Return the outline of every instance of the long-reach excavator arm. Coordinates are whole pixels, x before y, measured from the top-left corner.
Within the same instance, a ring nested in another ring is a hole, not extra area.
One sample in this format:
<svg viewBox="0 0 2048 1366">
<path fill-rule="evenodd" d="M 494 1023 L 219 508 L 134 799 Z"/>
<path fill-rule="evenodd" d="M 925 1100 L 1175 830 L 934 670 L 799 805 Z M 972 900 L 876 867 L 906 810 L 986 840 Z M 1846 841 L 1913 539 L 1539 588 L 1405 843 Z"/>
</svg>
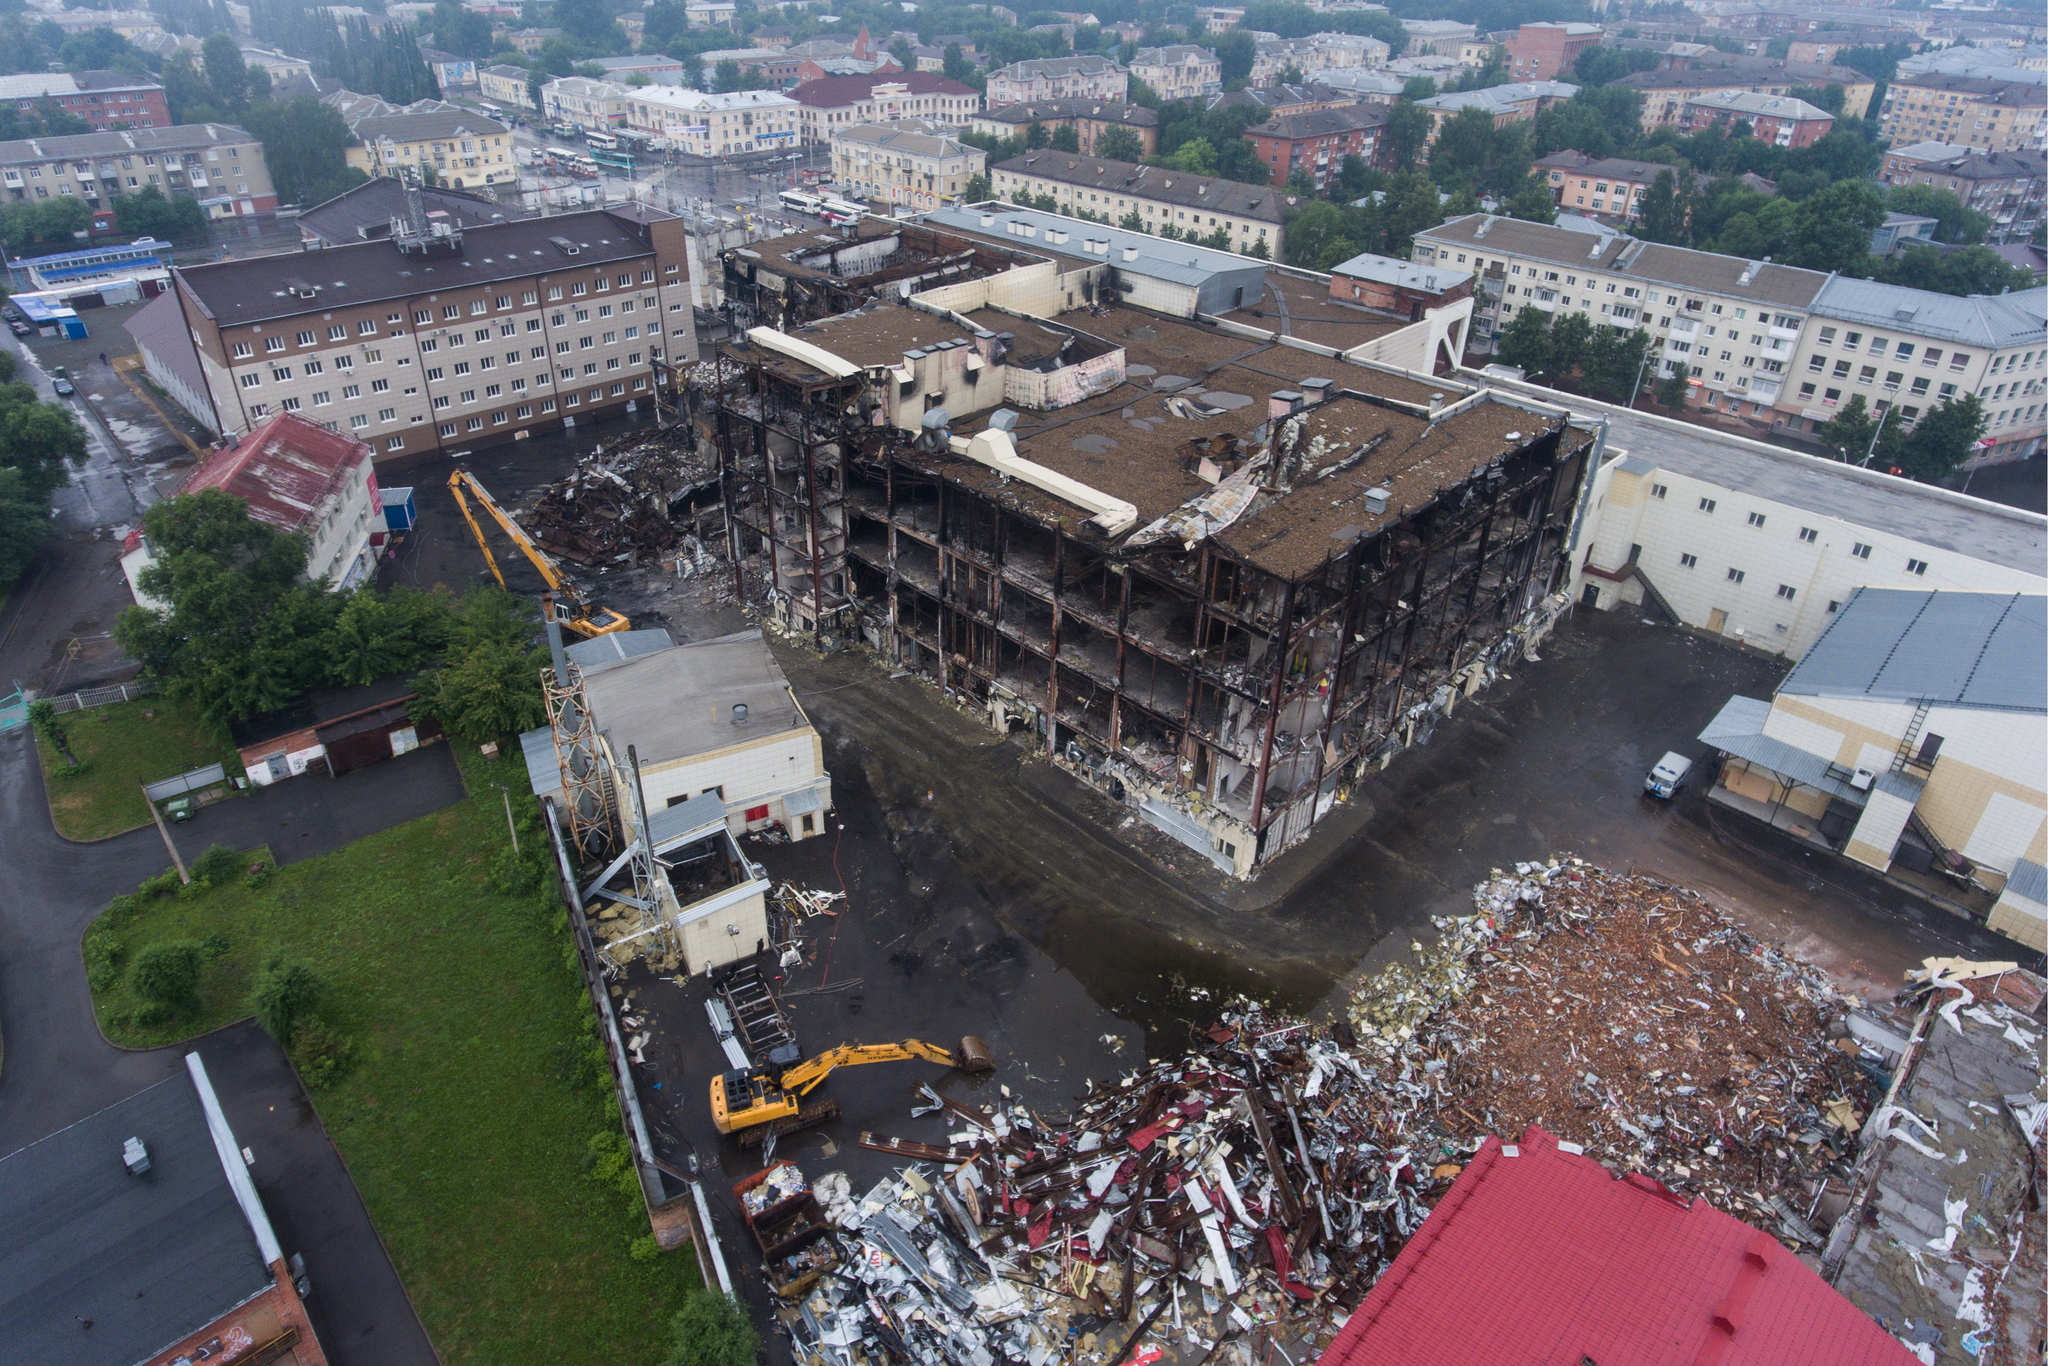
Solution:
<svg viewBox="0 0 2048 1366">
<path fill-rule="evenodd" d="M 471 473 L 459 467 L 449 475 L 449 488 L 484 557 L 491 573 L 501 587 L 507 587 L 504 576 L 469 502 L 474 499 L 537 570 L 551 595 L 568 605 L 570 614 L 562 619 L 563 625 L 589 638 L 631 629 L 627 618 L 613 610 L 588 606 L 555 561 L 521 529 Z"/>
<path fill-rule="evenodd" d="M 980 1038 L 965 1036 L 956 1051 L 918 1040 L 876 1045 L 842 1045 L 804 1061 L 778 1075 L 766 1069 L 728 1071 L 714 1078 L 709 1088 L 714 1124 L 724 1134 L 798 1117 L 800 1101 L 840 1067 L 918 1058 L 971 1073 L 993 1071 L 994 1061 Z"/>
</svg>

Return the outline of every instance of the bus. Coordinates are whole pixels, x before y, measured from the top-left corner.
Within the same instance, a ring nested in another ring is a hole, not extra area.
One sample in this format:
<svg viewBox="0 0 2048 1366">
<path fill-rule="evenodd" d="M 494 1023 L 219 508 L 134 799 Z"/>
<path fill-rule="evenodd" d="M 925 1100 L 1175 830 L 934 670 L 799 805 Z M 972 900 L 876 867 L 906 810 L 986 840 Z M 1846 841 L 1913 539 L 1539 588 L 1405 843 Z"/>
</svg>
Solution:
<svg viewBox="0 0 2048 1366">
<path fill-rule="evenodd" d="M 592 130 L 585 135 L 585 142 L 591 149 L 596 150 L 616 151 L 620 145 L 617 137 L 607 132 Z"/>
<path fill-rule="evenodd" d="M 828 197 L 822 200 L 820 215 L 829 223 L 837 225 L 857 222 L 869 212 L 866 206 L 841 199 Z"/>
<path fill-rule="evenodd" d="M 558 164 L 561 170 L 575 177 L 595 179 L 601 177 L 601 172 L 595 161 L 590 157 L 576 156 Z"/>
<path fill-rule="evenodd" d="M 630 176 L 635 172 L 635 159 L 631 152 L 623 150 L 608 150 L 597 148 L 592 151 L 588 159 L 598 167 L 611 169 Z"/>
<path fill-rule="evenodd" d="M 819 197 L 797 190 L 782 190 L 779 195 L 780 201 L 784 207 L 793 211 L 815 215 L 821 213 L 825 206 L 825 201 Z"/>
</svg>

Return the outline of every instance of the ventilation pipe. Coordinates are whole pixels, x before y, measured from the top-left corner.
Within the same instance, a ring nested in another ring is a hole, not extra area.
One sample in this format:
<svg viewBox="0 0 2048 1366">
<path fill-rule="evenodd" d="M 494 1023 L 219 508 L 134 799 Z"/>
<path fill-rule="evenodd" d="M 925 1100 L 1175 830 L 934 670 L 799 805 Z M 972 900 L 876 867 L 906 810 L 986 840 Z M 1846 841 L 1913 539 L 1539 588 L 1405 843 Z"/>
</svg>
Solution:
<svg viewBox="0 0 2048 1366">
<path fill-rule="evenodd" d="M 1017 414 L 1005 408 L 991 415 L 989 428 L 971 438 L 953 438 L 951 444 L 956 454 L 1065 500 L 1092 513 L 1086 522 L 1113 538 L 1134 526 L 1138 515 L 1135 505 L 1017 455 L 1013 432 Z"/>
</svg>

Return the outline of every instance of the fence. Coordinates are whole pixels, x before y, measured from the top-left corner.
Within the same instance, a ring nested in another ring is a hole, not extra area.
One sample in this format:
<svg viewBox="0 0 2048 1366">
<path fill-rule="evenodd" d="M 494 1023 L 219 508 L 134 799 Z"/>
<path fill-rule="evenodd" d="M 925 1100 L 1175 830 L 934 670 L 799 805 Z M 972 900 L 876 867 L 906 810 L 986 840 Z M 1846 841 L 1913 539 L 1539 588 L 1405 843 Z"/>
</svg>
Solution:
<svg viewBox="0 0 2048 1366">
<path fill-rule="evenodd" d="M 37 699 L 51 701 L 59 714 L 125 702 L 154 693 L 157 689 L 154 683 L 139 679 L 132 682 L 45 696 Z"/>
</svg>

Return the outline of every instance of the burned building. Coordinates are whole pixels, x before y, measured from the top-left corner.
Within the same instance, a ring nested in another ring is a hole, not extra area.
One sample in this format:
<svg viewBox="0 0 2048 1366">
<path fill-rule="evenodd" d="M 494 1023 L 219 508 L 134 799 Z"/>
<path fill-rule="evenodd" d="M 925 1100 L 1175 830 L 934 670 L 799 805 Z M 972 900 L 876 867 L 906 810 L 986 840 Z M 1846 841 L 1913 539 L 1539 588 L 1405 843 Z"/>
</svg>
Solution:
<svg viewBox="0 0 2048 1366">
<path fill-rule="evenodd" d="M 984 277 L 1032 259 L 993 245 L 935 231 L 918 223 L 867 218 L 842 230 L 792 234 L 721 252 L 727 309 L 737 326 L 791 327 L 855 309 L 884 292 L 893 300 L 939 285 Z"/>
<path fill-rule="evenodd" d="M 1307 834 L 1356 776 L 1420 737 L 1555 619 L 1578 495 L 1600 438 L 1556 410 L 1476 395 L 1454 402 L 1418 378 L 1360 368 L 1304 347 L 1248 338 L 1123 305 L 1028 315 L 989 301 L 1021 292 L 1000 276 L 877 304 L 781 332 L 757 327 L 719 352 L 712 402 L 738 586 L 792 630 L 865 643 L 984 710 L 995 728 L 1030 733 L 1047 755 L 1237 875 Z M 1040 293 L 1064 298 L 1071 274 Z"/>
</svg>

